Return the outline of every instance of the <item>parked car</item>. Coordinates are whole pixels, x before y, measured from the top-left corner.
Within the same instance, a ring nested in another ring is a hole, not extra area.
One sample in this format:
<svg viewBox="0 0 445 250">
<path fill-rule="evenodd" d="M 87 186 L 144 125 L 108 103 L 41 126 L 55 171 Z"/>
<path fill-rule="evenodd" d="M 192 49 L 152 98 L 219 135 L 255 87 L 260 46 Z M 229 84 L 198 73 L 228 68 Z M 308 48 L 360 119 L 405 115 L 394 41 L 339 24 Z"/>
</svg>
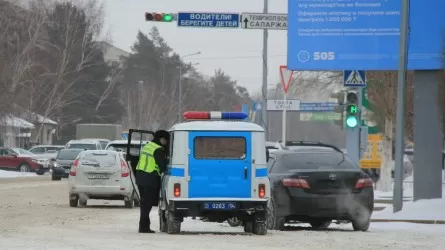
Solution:
<svg viewBox="0 0 445 250">
<path fill-rule="evenodd" d="M 273 152 L 275 151 L 284 149 L 284 147 L 278 142 L 266 141 L 266 150 L 267 148 L 269 152 Z"/>
<path fill-rule="evenodd" d="M 105 148 L 105 150 L 118 151 L 126 152 L 127 150 L 127 145 L 128 141 L 126 140 L 113 140 L 115 141 L 110 141 Z M 148 143 L 148 141 L 145 141 L 133 140 L 131 144 L 130 151 L 131 154 L 134 155 L 139 155 L 139 152 L 144 145 Z"/>
<path fill-rule="evenodd" d="M 98 151 L 88 150 L 79 153 L 69 173 L 69 198 L 71 207 L 77 207 L 78 205 L 85 206 L 88 199 L 124 200 L 126 208 L 133 208 L 137 198 L 136 191 L 133 187 L 131 179 L 131 172 L 125 160 L 124 152 L 101 150 Z"/>
<path fill-rule="evenodd" d="M 16 170 L 22 172 L 35 172 L 39 175 L 43 174 L 49 170 L 49 164 L 47 159 L 43 159 L 33 154 L 26 150 L 18 148 L 14 148 L 0 147 L 0 168 L 7 170 Z"/>
<path fill-rule="evenodd" d="M 33 147 L 29 150 L 29 151 L 34 154 L 41 156 L 47 159 L 51 159 L 56 157 L 58 151 L 66 147 L 62 145 L 38 145 Z"/>
<path fill-rule="evenodd" d="M 319 143 L 301 143 L 299 147 L 292 150 L 286 150 L 271 152 L 268 162 L 269 177 L 271 182 L 271 197 L 268 209 L 268 228 L 282 230 L 286 223 L 309 223 L 314 229 L 326 229 L 334 219 L 336 222 L 351 221 L 355 231 L 367 231 L 369 227 L 371 214 L 374 206 L 373 180 L 355 164 L 339 149 L 331 145 Z"/>
<path fill-rule="evenodd" d="M 100 142 L 96 140 L 90 140 L 86 139 L 88 140 L 72 140 L 67 143 L 65 147 L 68 148 L 82 149 L 91 150 L 101 150 L 102 148 Z"/>
<path fill-rule="evenodd" d="M 53 181 L 60 180 L 63 178 L 68 178 L 69 174 L 69 172 L 72 166 L 74 161 L 77 157 L 80 152 L 84 151 L 84 149 L 63 149 L 58 152 L 58 153 L 56 157 L 52 162 L 52 167 L 51 165 L 52 173 L 52 179 Z"/>
<path fill-rule="evenodd" d="M 101 149 L 105 149 L 107 145 L 110 141 L 111 140 L 106 139 L 102 139 L 88 138 L 84 138 L 86 139 L 81 139 L 79 140 L 86 141 L 92 141 L 96 142 L 98 141 L 100 143 L 101 147 Z"/>
</svg>

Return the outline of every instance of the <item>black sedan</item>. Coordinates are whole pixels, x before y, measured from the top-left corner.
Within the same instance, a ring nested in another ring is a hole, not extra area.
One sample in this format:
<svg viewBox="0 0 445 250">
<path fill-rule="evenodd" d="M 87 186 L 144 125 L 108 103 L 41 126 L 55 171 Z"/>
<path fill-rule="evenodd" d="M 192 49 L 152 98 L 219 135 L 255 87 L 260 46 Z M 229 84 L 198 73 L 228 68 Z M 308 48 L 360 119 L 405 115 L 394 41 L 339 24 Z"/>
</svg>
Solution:
<svg viewBox="0 0 445 250">
<path fill-rule="evenodd" d="M 285 223 L 309 223 L 313 228 L 320 229 L 327 228 L 332 221 L 351 221 L 355 231 L 368 231 L 371 215 L 374 205 L 373 180 L 355 164 L 340 150 L 332 146 L 323 146 L 314 144 L 288 150 L 270 152 L 268 163 L 269 176 L 271 183 L 271 198 L 268 209 L 268 228 L 272 230 L 282 230 Z"/>
</svg>

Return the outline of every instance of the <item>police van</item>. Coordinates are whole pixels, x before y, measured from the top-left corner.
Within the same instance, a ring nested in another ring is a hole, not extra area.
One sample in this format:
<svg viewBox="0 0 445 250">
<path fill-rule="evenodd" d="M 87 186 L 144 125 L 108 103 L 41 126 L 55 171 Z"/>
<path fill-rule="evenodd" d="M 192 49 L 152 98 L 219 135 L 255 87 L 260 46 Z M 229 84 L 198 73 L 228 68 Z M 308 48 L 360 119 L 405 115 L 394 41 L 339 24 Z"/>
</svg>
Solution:
<svg viewBox="0 0 445 250">
<path fill-rule="evenodd" d="M 261 235 L 267 234 L 266 220 L 267 214 L 267 203 L 270 196 L 270 186 L 267 168 L 267 154 L 264 129 L 259 125 L 245 121 L 247 114 L 240 112 L 185 112 L 184 117 L 187 121 L 176 124 L 170 129 L 170 141 L 168 173 L 163 176 L 159 209 L 160 231 L 172 234 L 179 234 L 181 230 L 181 224 L 186 217 L 205 217 L 207 221 L 218 222 L 223 222 L 230 218 L 236 217 L 243 222 L 245 232 Z"/>
</svg>

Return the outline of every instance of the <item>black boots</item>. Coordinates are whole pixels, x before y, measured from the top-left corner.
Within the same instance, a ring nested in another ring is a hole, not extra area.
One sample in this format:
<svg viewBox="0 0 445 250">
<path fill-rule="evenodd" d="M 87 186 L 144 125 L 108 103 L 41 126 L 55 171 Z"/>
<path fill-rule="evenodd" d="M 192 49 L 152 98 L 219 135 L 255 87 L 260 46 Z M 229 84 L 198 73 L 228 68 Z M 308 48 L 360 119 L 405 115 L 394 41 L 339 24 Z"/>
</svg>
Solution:
<svg viewBox="0 0 445 250">
<path fill-rule="evenodd" d="M 155 233 L 155 231 L 151 230 L 152 229 L 144 230 L 139 229 L 139 231 L 137 232 L 142 233 Z"/>
</svg>

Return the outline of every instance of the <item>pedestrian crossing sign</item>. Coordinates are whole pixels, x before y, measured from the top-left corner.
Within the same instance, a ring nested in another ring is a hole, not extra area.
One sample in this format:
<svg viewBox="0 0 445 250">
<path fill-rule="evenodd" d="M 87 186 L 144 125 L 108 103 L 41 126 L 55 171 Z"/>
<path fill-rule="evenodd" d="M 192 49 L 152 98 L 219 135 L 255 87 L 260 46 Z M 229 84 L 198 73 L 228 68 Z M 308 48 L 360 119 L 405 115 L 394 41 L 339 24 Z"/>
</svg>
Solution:
<svg viewBox="0 0 445 250">
<path fill-rule="evenodd" d="M 344 86 L 347 87 L 366 87 L 366 75 L 365 71 L 361 70 L 345 70 L 343 75 L 344 77 Z"/>
</svg>

